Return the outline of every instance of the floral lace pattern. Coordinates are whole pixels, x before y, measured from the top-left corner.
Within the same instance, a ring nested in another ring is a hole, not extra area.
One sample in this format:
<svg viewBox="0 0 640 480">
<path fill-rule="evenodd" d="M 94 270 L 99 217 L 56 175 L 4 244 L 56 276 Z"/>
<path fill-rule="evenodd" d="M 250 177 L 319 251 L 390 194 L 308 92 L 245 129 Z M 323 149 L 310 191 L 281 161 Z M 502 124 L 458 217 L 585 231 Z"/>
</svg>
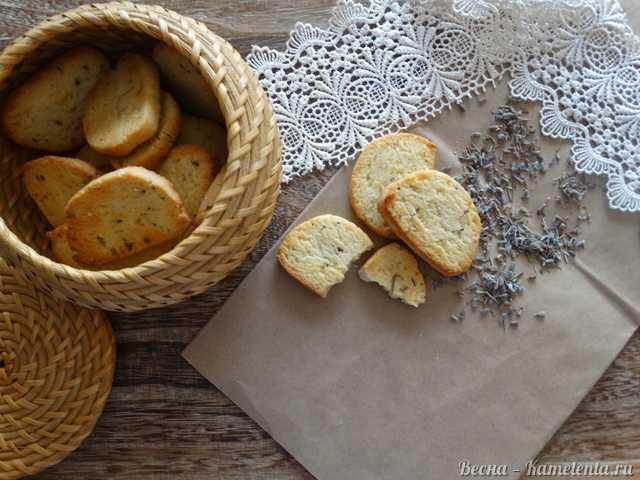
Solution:
<svg viewBox="0 0 640 480">
<path fill-rule="evenodd" d="M 273 102 L 283 141 L 283 182 L 330 164 L 344 164 L 373 139 L 426 119 L 495 83 L 509 73 L 511 94 L 518 99 L 541 102 L 541 130 L 547 136 L 573 140 L 572 155 L 577 171 L 605 175 L 609 206 L 624 211 L 640 211 L 640 38 L 633 33 L 617 0 L 427 0 L 420 2 L 373 0 L 367 5 L 341 0 L 334 10 L 327 30 L 299 23 L 291 33 L 285 52 L 255 46 L 247 59 Z"/>
</svg>

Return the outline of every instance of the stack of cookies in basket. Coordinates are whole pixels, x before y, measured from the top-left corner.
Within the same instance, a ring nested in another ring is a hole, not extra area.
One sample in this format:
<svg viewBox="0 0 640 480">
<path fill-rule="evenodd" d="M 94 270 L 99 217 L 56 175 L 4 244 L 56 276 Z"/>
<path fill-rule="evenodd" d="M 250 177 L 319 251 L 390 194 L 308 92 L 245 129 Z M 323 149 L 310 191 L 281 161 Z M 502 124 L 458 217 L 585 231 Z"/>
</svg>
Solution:
<svg viewBox="0 0 640 480">
<path fill-rule="evenodd" d="M 354 167 L 350 181 L 349 196 L 351 205 L 356 215 L 366 226 L 381 237 L 390 241 L 376 250 L 359 270 L 359 276 L 365 281 L 378 283 L 394 298 L 399 298 L 409 305 L 418 306 L 426 301 L 426 285 L 416 257 L 422 258 L 431 268 L 446 276 L 458 276 L 470 268 L 480 238 L 481 221 L 471 197 L 457 181 L 445 173 L 435 170 L 436 146 L 428 140 L 414 134 L 400 133 L 386 136 L 371 143 L 360 155 Z M 333 215 L 323 215 L 300 224 L 287 234 L 279 248 L 277 259 L 291 275 L 323 298 L 332 286 L 343 280 L 349 265 L 375 245 L 364 230 L 352 222 Z"/>
<path fill-rule="evenodd" d="M 169 45 L 159 41 L 149 55 L 128 52 L 111 61 L 93 45 L 77 47 L 57 57 L 10 94 L 0 112 L 0 125 L 5 135 L 18 145 L 35 150 L 34 159 L 23 166 L 23 178 L 27 190 L 51 226 L 48 235 L 57 262 L 84 269 L 118 269 L 139 264 L 167 252 L 196 227 L 210 204 L 206 197 L 227 158 L 226 132 L 217 99 L 199 72 Z"/>
</svg>

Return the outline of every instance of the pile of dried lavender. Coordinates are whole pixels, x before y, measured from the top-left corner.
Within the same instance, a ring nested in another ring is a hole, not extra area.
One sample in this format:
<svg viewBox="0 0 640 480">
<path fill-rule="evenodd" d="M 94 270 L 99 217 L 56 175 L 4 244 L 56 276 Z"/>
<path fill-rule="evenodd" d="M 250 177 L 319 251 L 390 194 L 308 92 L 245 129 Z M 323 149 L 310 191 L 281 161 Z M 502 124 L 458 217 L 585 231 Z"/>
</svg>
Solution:
<svg viewBox="0 0 640 480">
<path fill-rule="evenodd" d="M 581 230 L 580 222 L 590 219 L 580 204 L 589 186 L 584 177 L 574 172 L 564 173 L 553 181 L 560 191 L 555 201 L 575 203 L 578 207 L 573 228 L 569 226 L 570 218 L 556 215 L 548 222 L 545 211 L 551 198 L 547 199 L 532 212 L 527 207 L 533 194 L 529 184 L 547 172 L 557 161 L 557 154 L 548 160 L 542 154 L 537 135 L 526 116 L 528 110 L 515 100 L 509 99 L 493 113 L 493 122 L 487 134 L 473 132 L 471 142 L 459 157 L 463 172 L 456 178 L 470 194 L 482 219 L 482 231 L 480 241 L 480 254 L 463 280 L 470 282 L 466 288 L 471 297 L 467 302 L 472 309 L 480 308 L 480 314 L 499 312 L 499 322 L 516 326 L 523 310 L 513 306 L 514 297 L 524 291 L 522 283 L 523 273 L 517 273 L 515 259 L 521 255 L 539 264 L 527 278 L 531 281 L 539 274 L 569 260 L 584 243 L 579 237 Z M 535 228 L 529 225 L 531 218 L 539 220 L 539 227 Z M 455 320 L 464 318 L 464 309 L 459 315 L 450 317 Z M 539 318 L 545 315 L 538 311 L 534 316 Z M 460 292 L 461 298 L 468 295 Z M 470 278 L 475 274 L 478 280 Z"/>
</svg>

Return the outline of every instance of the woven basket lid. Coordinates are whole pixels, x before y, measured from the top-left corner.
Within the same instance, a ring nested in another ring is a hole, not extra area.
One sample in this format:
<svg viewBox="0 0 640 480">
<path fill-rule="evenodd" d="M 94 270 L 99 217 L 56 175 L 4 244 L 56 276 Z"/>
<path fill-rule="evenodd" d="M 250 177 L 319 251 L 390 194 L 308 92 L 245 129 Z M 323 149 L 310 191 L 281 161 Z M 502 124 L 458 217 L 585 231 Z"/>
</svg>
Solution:
<svg viewBox="0 0 640 480">
<path fill-rule="evenodd" d="M 36 289 L 0 258 L 0 479 L 12 479 L 34 474 L 61 461 L 89 435 L 102 412 L 112 385 L 115 365 L 115 336 L 108 320 L 102 311 L 86 309 L 67 301 L 57 299 Z"/>
</svg>

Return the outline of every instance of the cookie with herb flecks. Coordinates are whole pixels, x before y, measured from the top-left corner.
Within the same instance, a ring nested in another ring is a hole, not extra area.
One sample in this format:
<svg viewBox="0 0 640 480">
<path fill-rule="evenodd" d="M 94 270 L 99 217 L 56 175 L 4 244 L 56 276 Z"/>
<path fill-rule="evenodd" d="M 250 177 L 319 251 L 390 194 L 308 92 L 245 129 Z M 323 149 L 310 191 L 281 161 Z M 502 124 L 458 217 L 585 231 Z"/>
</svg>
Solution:
<svg viewBox="0 0 640 480">
<path fill-rule="evenodd" d="M 70 198 L 91 181 L 100 176 L 100 171 L 90 162 L 74 158 L 49 155 L 27 162 L 22 166 L 23 180 L 27 190 L 51 225 L 55 228 L 64 222 L 64 211 Z"/>
<path fill-rule="evenodd" d="M 134 149 L 148 140 L 157 132 L 161 113 L 161 91 L 159 70 L 149 57 L 130 52 L 124 54 L 116 63 L 113 68 L 98 80 L 87 96 L 82 113 L 82 121 L 88 143 L 96 150 L 105 154 L 115 156 L 124 156 L 130 154 Z"/>
<path fill-rule="evenodd" d="M 62 153 L 78 147 L 84 143 L 85 137 L 82 121 L 82 114 L 87 96 L 102 76 L 108 72 L 111 67 L 105 55 L 94 47 L 82 46 L 71 50 L 54 59 L 14 91 L 3 105 L 0 115 L 1 127 L 5 134 L 17 144 L 49 153 Z"/>
<path fill-rule="evenodd" d="M 110 156 L 109 159 L 114 168 L 120 168 L 126 166 L 141 166 L 152 170 L 156 168 L 163 158 L 167 156 L 171 150 L 180 132 L 182 115 L 180 107 L 172 95 L 163 90 L 161 93 L 161 112 L 157 132 L 148 140 L 134 149 L 129 155 L 123 156 Z"/>
<path fill-rule="evenodd" d="M 219 169 L 226 163 L 228 155 L 227 138 L 227 131 L 225 127 L 217 121 L 202 117 L 198 117 L 193 115 L 185 114 L 182 118 L 182 127 L 178 138 L 175 143 L 176 145 L 191 144 L 203 144 L 216 158 Z"/>
<path fill-rule="evenodd" d="M 217 173 L 217 161 L 207 148 L 199 144 L 192 145 L 180 145 L 173 148 L 167 157 L 159 166 L 156 171 L 171 182 L 182 197 L 183 205 L 192 219 L 196 219 L 200 206 Z"/>
<path fill-rule="evenodd" d="M 424 170 L 404 176 L 384 188 L 379 197 L 378 207 L 382 215 L 395 232 L 412 250 L 443 275 L 454 276 L 462 274 L 470 267 L 479 243 L 481 228 L 481 221 L 470 195 L 456 180 L 444 173 L 434 170 Z"/>
<path fill-rule="evenodd" d="M 398 243 L 392 242 L 377 249 L 359 270 L 359 277 L 366 282 L 374 282 L 378 284 L 388 293 L 391 298 L 401 299 L 404 303 L 416 307 L 426 301 L 426 285 L 424 277 L 419 268 L 418 262 L 414 254 Z"/>
<path fill-rule="evenodd" d="M 276 257 L 285 270 L 294 278 L 311 291 L 324 298 L 335 284 L 342 282 L 350 265 L 366 251 L 373 248 L 374 244 L 366 233 L 354 223 L 342 217 L 330 214 L 325 214 L 317 216 L 298 225 L 287 234 L 278 249 Z"/>
<path fill-rule="evenodd" d="M 163 42 L 158 42 L 154 47 L 152 53 L 153 61 L 159 66 L 163 82 L 184 108 L 188 112 L 198 116 L 213 119 L 224 124 L 224 118 L 217 98 L 212 88 L 197 68 L 193 65 L 188 57 L 182 54 L 172 46 Z"/>
<path fill-rule="evenodd" d="M 356 163 L 350 180 L 349 195 L 352 207 L 357 216 L 369 227 L 378 234 L 387 238 L 395 238 L 395 233 L 378 211 L 377 203 L 381 190 L 390 183 L 410 173 L 420 170 L 435 168 L 436 145 L 422 136 L 406 133 L 398 133 L 389 135 L 374 141 L 363 150 Z"/>
<path fill-rule="evenodd" d="M 47 238 L 50 242 L 54 258 L 60 263 L 76 268 L 94 270 L 118 270 L 135 267 L 147 261 L 153 260 L 159 257 L 163 254 L 171 250 L 173 242 L 169 241 L 153 246 L 141 251 L 125 257 L 117 259 L 111 262 L 89 268 L 79 264 L 73 258 L 78 252 L 72 249 L 69 245 L 67 238 L 68 226 L 63 224 L 47 233 Z"/>
<path fill-rule="evenodd" d="M 72 258 L 84 267 L 95 267 L 136 253 L 175 238 L 182 234 L 190 225 L 190 219 L 183 206 L 181 197 L 170 182 L 159 174 L 141 167 L 133 166 L 121 168 L 105 174 L 89 183 L 70 199 L 64 213 L 67 227 L 66 238 L 71 249 L 77 252 Z"/>
</svg>

